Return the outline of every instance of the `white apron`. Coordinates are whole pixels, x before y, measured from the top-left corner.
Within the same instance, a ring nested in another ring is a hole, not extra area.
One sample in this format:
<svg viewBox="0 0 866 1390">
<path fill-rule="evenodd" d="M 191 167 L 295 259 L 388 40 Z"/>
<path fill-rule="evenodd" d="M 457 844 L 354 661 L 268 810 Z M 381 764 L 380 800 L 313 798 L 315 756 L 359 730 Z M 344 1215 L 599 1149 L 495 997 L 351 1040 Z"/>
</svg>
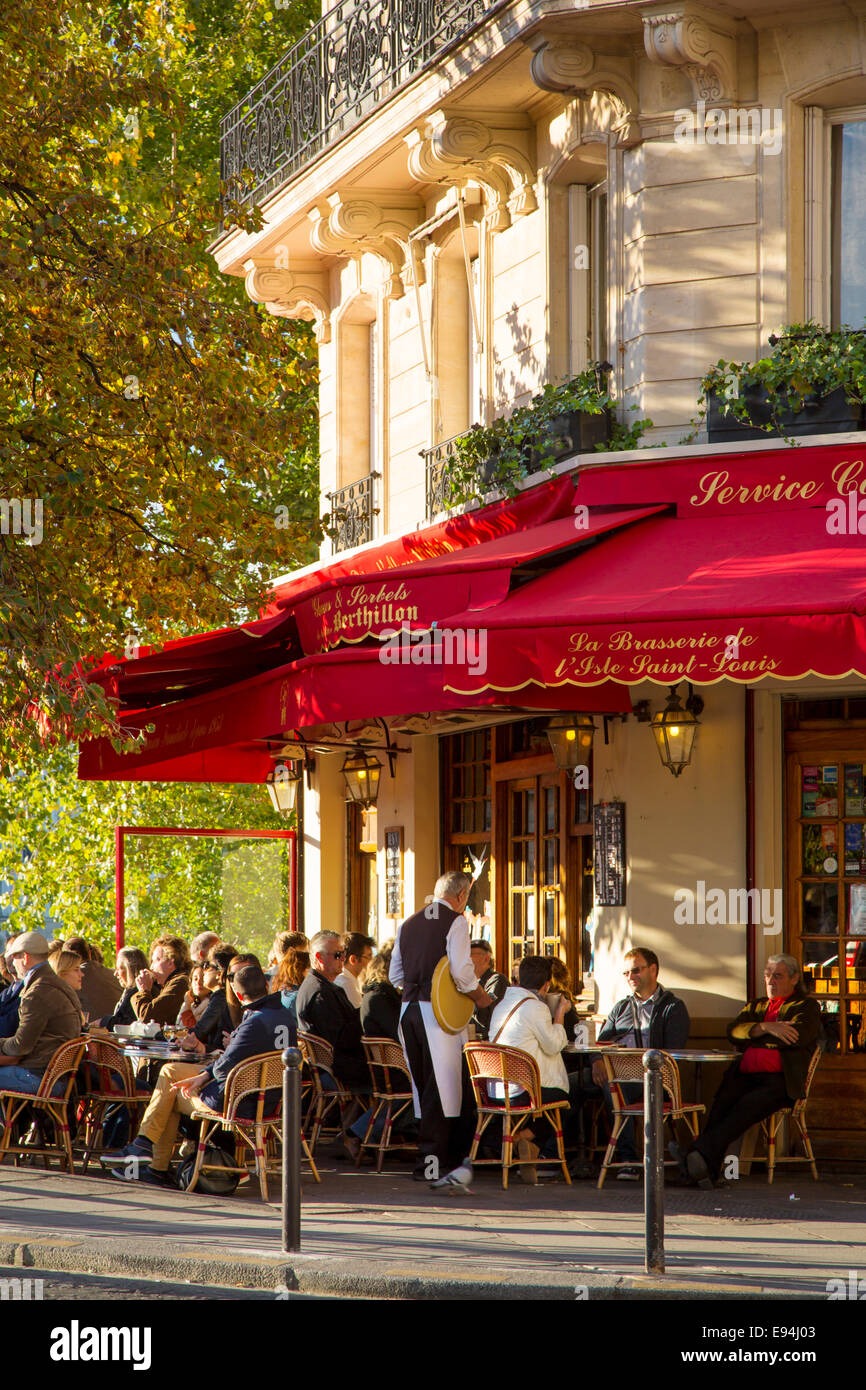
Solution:
<svg viewBox="0 0 866 1390">
<path fill-rule="evenodd" d="M 468 1040 L 468 1028 L 454 1035 L 445 1032 L 436 1021 L 432 1005 L 429 1001 L 418 1001 L 424 1025 L 443 1113 L 448 1119 L 460 1116 L 462 1100 L 462 1064 L 463 1046 Z M 421 1113 L 419 1096 L 413 1078 L 412 1087 L 415 1118 L 420 1119 Z M 400 1019 L 408 1005 L 404 1003 L 401 1009 Z M 400 1033 L 403 1044 L 402 1027 Z"/>
</svg>

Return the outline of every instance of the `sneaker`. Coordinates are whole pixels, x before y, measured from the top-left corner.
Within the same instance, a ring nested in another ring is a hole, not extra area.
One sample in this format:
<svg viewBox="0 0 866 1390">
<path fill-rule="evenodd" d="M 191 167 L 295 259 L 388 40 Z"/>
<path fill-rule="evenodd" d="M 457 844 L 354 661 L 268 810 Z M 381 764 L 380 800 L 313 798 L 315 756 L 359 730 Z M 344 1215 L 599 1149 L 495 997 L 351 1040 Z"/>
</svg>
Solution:
<svg viewBox="0 0 866 1390">
<path fill-rule="evenodd" d="M 138 1180 L 146 1184 L 153 1185 L 165 1188 L 176 1188 L 177 1184 L 175 1181 L 171 1170 L 157 1170 L 150 1167 L 142 1169 L 138 1175 Z"/>
<path fill-rule="evenodd" d="M 704 1190 L 714 1190 L 714 1183 L 703 1155 L 698 1150 L 692 1149 L 686 1157 L 686 1166 L 689 1176 L 697 1183 L 698 1187 Z"/>
<path fill-rule="evenodd" d="M 578 1158 L 568 1165 L 569 1173 L 572 1179 L 581 1180 L 593 1180 L 597 1178 L 598 1172 L 595 1166 L 587 1160 Z"/>
<path fill-rule="evenodd" d="M 617 1173 L 617 1181 L 638 1182 L 642 1179 L 642 1173 L 640 1169 L 633 1166 L 621 1168 Z"/>
<path fill-rule="evenodd" d="M 430 1184 L 431 1190 L 446 1193 L 450 1195 L 458 1195 L 471 1192 L 472 1169 L 467 1160 L 444 1177 Z"/>
<path fill-rule="evenodd" d="M 538 1146 L 525 1136 L 518 1139 L 516 1147 L 519 1164 L 519 1176 L 526 1185 L 537 1185 L 537 1171 L 533 1160 L 538 1158 L 540 1151 Z"/>
<path fill-rule="evenodd" d="M 142 1137 L 138 1137 L 123 1149 L 112 1152 L 103 1152 L 100 1156 L 99 1160 L 102 1165 L 112 1168 L 123 1169 L 121 1176 L 126 1176 L 127 1171 L 136 1176 L 139 1169 L 144 1166 L 149 1167 L 153 1159 L 152 1142 Z"/>
</svg>

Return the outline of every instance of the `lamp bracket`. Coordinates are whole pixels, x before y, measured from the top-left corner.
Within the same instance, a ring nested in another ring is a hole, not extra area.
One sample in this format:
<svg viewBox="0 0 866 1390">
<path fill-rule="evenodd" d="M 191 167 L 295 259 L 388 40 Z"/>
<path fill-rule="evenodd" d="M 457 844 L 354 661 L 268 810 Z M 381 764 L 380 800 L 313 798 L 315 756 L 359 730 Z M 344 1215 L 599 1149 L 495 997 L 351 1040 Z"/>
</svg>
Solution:
<svg viewBox="0 0 866 1390">
<path fill-rule="evenodd" d="M 705 703 L 703 697 L 699 694 L 695 693 L 693 684 L 689 681 L 688 686 L 689 694 L 684 707 L 697 718 L 703 711 L 705 707 Z"/>
<path fill-rule="evenodd" d="M 603 714 L 604 732 L 604 742 L 606 747 L 610 744 L 609 730 L 609 722 L 612 720 L 618 720 L 624 723 L 628 720 L 629 714 Z"/>
</svg>

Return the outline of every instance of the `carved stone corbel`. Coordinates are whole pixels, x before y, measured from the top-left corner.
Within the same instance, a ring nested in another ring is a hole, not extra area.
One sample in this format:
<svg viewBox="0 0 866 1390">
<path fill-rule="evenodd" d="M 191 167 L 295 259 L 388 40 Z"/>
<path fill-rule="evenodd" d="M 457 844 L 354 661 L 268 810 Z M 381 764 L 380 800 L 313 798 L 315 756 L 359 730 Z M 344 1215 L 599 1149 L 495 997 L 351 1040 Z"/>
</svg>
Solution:
<svg viewBox="0 0 866 1390">
<path fill-rule="evenodd" d="M 734 23 L 696 5 L 663 6 L 642 10 L 645 50 L 651 61 L 681 68 L 692 84 L 695 101 L 732 101 L 736 99 L 736 41 Z"/>
<path fill-rule="evenodd" d="M 511 225 L 512 215 L 524 215 L 538 208 L 534 187 L 535 171 L 529 156 L 529 130 L 513 126 L 513 117 L 503 116 L 499 124 L 494 113 L 484 122 L 464 116 L 453 116 L 439 109 L 406 137 L 410 175 L 420 183 L 439 183 L 453 188 L 476 182 L 484 191 L 489 204 L 488 221 L 495 232 Z"/>
<path fill-rule="evenodd" d="M 420 204 L 393 206 L 393 195 L 358 198 L 336 192 L 317 205 L 309 215 L 312 223 L 311 238 L 313 247 L 322 254 L 357 257 L 365 253 L 373 254 L 384 262 L 386 270 L 385 298 L 400 299 L 412 283 L 410 233 L 423 217 Z M 416 260 L 415 271 L 422 281 L 423 269 Z"/>
<path fill-rule="evenodd" d="M 637 119 L 639 104 L 634 61 L 627 57 L 596 52 L 589 44 L 540 31 L 527 40 L 532 51 L 531 72 L 535 84 L 546 91 L 567 93 L 588 99 L 596 92 L 608 93 L 612 101 L 611 129 L 619 144 L 627 146 L 640 141 L 640 131 Z"/>
<path fill-rule="evenodd" d="M 253 303 L 265 303 L 266 310 L 275 316 L 301 319 L 314 322 L 316 339 L 319 344 L 331 342 L 330 307 L 327 296 L 327 275 L 321 272 L 307 271 L 297 273 L 248 260 L 244 263 L 246 292 Z"/>
</svg>

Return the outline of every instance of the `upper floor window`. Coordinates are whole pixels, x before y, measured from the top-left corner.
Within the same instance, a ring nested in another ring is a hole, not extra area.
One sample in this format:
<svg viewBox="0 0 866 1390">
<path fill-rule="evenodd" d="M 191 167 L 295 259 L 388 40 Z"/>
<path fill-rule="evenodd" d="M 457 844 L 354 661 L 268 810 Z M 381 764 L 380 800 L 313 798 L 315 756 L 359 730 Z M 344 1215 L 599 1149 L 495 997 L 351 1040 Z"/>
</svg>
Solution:
<svg viewBox="0 0 866 1390">
<path fill-rule="evenodd" d="M 573 184 L 568 187 L 568 220 L 567 253 L 569 258 L 568 281 L 569 330 L 568 341 L 568 368 L 572 376 L 585 369 L 590 360 L 603 361 L 608 355 L 608 323 L 607 306 L 608 282 L 607 183 L 603 180 L 593 185 Z"/>
<path fill-rule="evenodd" d="M 471 224 L 466 227 L 465 243 L 459 228 L 444 242 L 436 258 L 434 294 L 435 314 L 435 377 L 439 393 L 433 404 L 437 440 L 448 439 L 485 420 L 486 398 L 484 375 L 484 304 L 481 236 L 477 225 Z"/>
<path fill-rule="evenodd" d="M 831 321 L 834 328 L 845 324 L 857 327 L 866 324 L 866 262 L 863 255 L 862 237 L 866 214 L 866 119 L 832 121 L 830 134 L 831 148 Z"/>
<path fill-rule="evenodd" d="M 337 396 L 339 453 L 338 462 L 338 476 L 341 485 L 346 485 L 379 470 L 381 461 L 381 374 L 379 325 L 374 308 L 366 295 L 354 302 L 339 321 L 339 388 Z"/>
<path fill-rule="evenodd" d="M 805 223 L 805 317 L 834 328 L 846 325 L 859 329 L 866 324 L 866 264 L 862 255 L 862 229 L 866 207 L 866 105 L 831 109 L 814 106 L 806 108 L 805 177 L 806 216 Z"/>
</svg>

